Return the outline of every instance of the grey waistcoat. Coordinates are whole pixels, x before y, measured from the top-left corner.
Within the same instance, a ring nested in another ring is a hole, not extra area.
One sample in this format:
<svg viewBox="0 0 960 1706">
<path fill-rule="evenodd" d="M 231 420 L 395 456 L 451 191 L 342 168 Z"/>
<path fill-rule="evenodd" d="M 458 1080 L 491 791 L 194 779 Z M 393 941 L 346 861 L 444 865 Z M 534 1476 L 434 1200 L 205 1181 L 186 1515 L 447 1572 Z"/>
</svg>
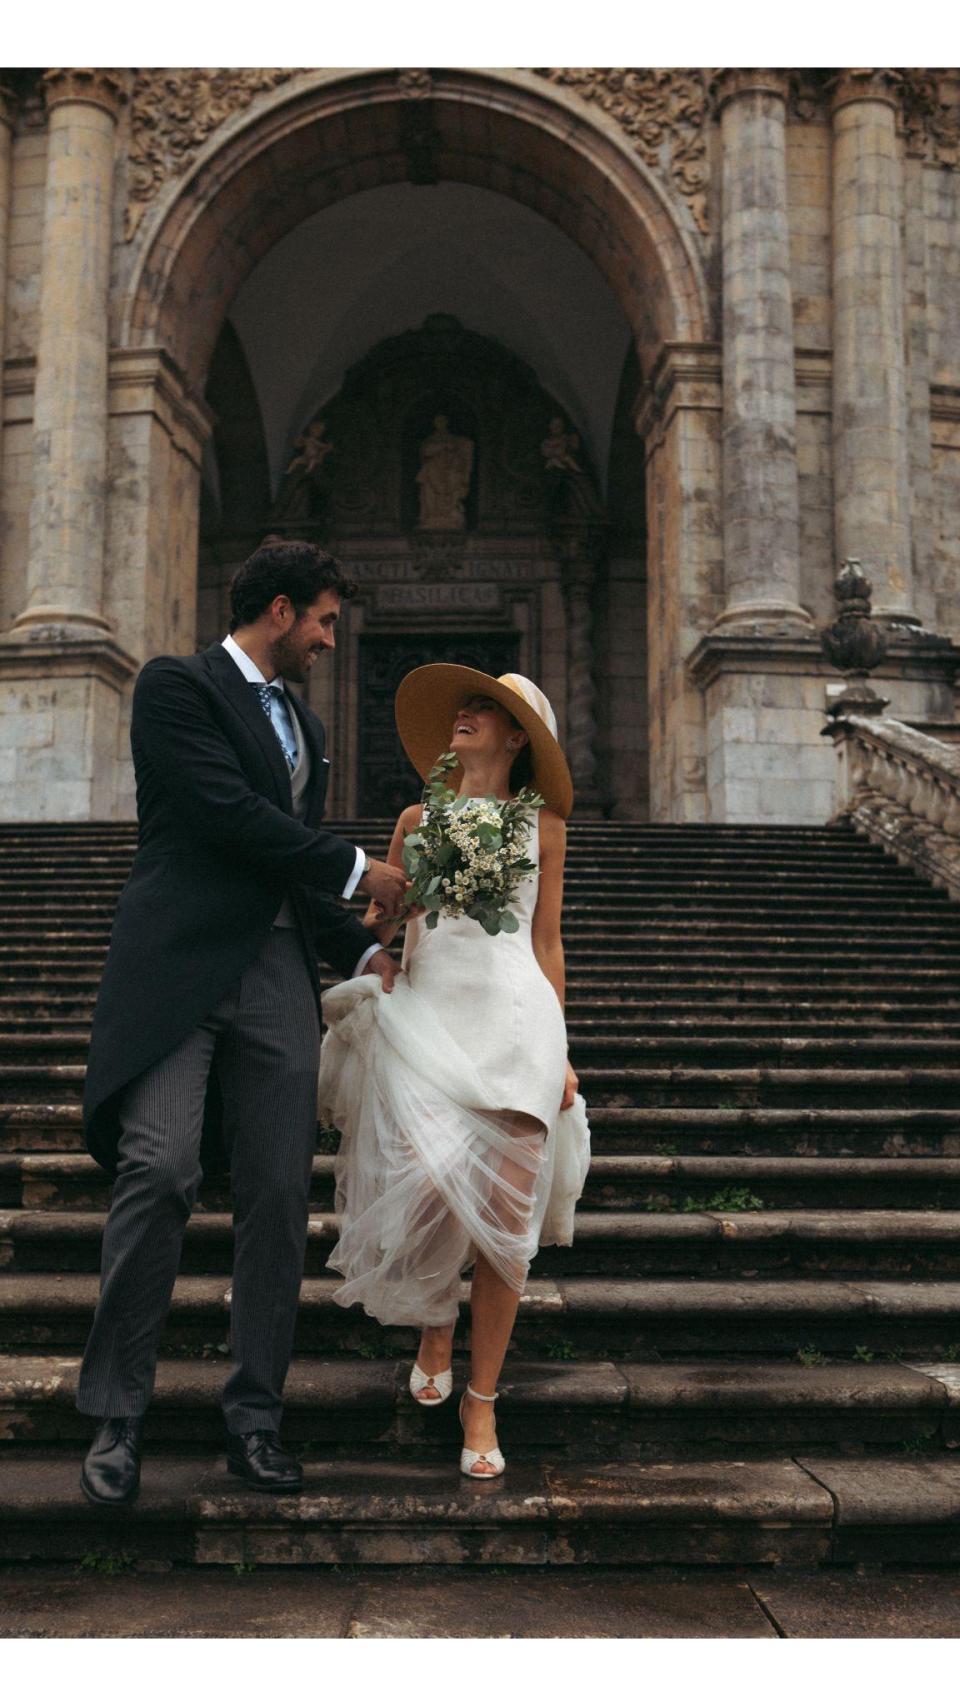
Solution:
<svg viewBox="0 0 960 1706">
<path fill-rule="evenodd" d="M 290 777 L 294 815 L 302 822 L 305 812 L 306 794 L 312 771 L 308 746 L 293 706 L 291 696 L 287 694 L 286 699 L 296 737 L 298 752 L 297 764 Z M 296 921 L 289 900 L 285 898 L 273 924 L 273 928 L 296 928 Z"/>
</svg>

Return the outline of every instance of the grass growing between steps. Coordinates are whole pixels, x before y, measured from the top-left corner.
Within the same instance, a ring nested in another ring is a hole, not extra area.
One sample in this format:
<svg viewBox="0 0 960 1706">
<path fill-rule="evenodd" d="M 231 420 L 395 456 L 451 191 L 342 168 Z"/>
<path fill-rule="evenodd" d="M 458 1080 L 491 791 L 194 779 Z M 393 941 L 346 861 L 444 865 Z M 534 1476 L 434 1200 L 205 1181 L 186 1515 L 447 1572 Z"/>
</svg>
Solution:
<svg viewBox="0 0 960 1706">
<path fill-rule="evenodd" d="M 762 1199 L 743 1186 L 728 1185 L 719 1189 L 708 1196 L 702 1197 L 689 1196 L 685 1198 L 680 1212 L 686 1213 L 707 1212 L 732 1213 L 762 1210 L 765 1206 Z"/>
<path fill-rule="evenodd" d="M 88 1571 L 111 1576 L 131 1571 L 136 1563 L 136 1555 L 127 1551 L 114 1552 L 108 1551 L 92 1551 L 85 1554 L 76 1566 L 78 1571 Z"/>
</svg>

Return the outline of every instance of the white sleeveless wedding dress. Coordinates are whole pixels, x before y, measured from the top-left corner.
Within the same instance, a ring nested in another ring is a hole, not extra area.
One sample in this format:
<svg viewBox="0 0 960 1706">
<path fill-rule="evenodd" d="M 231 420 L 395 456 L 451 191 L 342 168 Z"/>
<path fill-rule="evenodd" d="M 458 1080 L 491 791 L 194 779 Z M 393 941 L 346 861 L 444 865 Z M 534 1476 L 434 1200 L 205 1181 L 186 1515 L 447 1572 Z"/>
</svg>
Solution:
<svg viewBox="0 0 960 1706">
<path fill-rule="evenodd" d="M 475 920 L 442 915 L 432 931 L 418 919 L 407 922 L 403 972 L 388 996 L 378 976 L 367 975 L 339 984 L 322 998 L 327 1030 L 322 1047 L 319 1086 L 320 1115 L 343 1135 L 336 1163 L 336 1207 L 341 1217 L 340 1238 L 327 1263 L 344 1276 L 334 1300 L 346 1307 L 356 1302 L 384 1325 L 444 1325 L 456 1319 L 461 1275 L 480 1250 L 506 1282 L 522 1293 L 530 1261 L 540 1243 L 571 1244 L 574 1208 L 589 1166 L 589 1131 L 582 1097 L 560 1114 L 567 1049 L 561 1004 L 534 956 L 531 930 L 539 883 L 536 871 L 523 881 L 512 907 L 520 928 L 491 938 Z M 535 865 L 539 857 L 539 814 L 533 813 L 528 851 Z"/>
</svg>

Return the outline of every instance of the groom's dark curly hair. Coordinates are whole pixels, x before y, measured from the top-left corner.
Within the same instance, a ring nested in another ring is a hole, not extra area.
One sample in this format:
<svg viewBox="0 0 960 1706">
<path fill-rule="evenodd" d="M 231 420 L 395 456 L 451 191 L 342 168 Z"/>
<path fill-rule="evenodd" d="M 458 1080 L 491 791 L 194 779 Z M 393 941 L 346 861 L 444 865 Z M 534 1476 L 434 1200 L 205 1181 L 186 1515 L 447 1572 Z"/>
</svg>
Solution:
<svg viewBox="0 0 960 1706">
<path fill-rule="evenodd" d="M 334 591 L 341 600 L 356 596 L 359 587 L 346 576 L 338 560 L 318 545 L 308 541 L 282 538 L 277 535 L 268 535 L 234 575 L 230 588 L 231 610 L 230 631 L 254 622 L 280 594 L 286 594 L 299 617 L 326 591 Z"/>
</svg>

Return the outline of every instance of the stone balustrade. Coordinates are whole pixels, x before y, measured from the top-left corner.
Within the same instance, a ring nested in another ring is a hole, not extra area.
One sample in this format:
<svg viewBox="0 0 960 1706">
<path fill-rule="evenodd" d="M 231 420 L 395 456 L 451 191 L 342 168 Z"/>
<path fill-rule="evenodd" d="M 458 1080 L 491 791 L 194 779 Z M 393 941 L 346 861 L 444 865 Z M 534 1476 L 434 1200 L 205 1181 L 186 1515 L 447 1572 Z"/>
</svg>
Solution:
<svg viewBox="0 0 960 1706">
<path fill-rule="evenodd" d="M 953 899 L 960 899 L 960 750 L 888 716 L 857 714 L 842 706 L 834 706 L 824 733 L 833 736 L 838 759 L 838 809 L 833 822 L 850 824 L 894 854 L 900 863 L 908 865 L 948 891 Z"/>
</svg>

